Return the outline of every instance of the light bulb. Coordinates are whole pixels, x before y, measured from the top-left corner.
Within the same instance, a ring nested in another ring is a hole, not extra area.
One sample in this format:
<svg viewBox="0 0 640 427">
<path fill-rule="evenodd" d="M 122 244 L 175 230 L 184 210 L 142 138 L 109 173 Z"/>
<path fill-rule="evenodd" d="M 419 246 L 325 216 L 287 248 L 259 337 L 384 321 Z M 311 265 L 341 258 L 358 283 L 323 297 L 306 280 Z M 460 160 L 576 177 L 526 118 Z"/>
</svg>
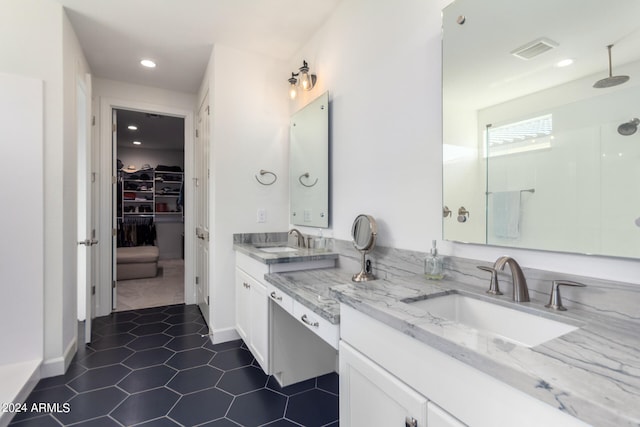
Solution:
<svg viewBox="0 0 640 427">
<path fill-rule="evenodd" d="M 303 90 L 309 90 L 311 85 L 311 84 L 308 72 L 301 72 L 300 75 L 300 86 L 301 86 Z"/>
<path fill-rule="evenodd" d="M 292 83 L 290 86 L 289 93 L 289 95 L 292 100 L 296 98 L 297 94 L 297 90 L 295 84 Z"/>
</svg>

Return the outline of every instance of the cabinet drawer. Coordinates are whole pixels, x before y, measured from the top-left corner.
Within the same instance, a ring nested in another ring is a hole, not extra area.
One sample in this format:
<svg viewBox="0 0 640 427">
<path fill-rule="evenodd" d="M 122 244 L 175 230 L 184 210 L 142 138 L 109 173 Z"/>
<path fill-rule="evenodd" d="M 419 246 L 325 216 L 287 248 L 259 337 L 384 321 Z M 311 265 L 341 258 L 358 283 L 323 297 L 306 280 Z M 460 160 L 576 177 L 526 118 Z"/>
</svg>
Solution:
<svg viewBox="0 0 640 427">
<path fill-rule="evenodd" d="M 267 294 L 270 300 L 277 304 L 290 314 L 293 313 L 293 299 L 288 295 L 274 286 L 267 283 Z"/>
<path fill-rule="evenodd" d="M 297 301 L 293 301 L 293 315 L 296 319 L 337 350 L 339 342 L 339 325 L 332 324 Z"/>
</svg>

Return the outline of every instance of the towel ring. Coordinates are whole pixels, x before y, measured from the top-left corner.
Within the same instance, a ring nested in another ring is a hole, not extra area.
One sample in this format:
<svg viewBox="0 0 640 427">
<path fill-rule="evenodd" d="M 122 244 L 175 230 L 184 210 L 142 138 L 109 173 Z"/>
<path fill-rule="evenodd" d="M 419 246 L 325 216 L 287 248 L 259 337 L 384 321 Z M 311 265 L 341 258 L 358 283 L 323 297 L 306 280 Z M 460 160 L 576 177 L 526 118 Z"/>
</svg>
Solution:
<svg viewBox="0 0 640 427">
<path fill-rule="evenodd" d="M 303 186 L 308 187 L 312 187 L 317 184 L 318 180 L 318 178 L 311 184 L 309 185 L 304 183 L 302 180 L 303 176 L 305 178 L 309 178 L 310 174 L 307 172 L 306 172 L 299 177 L 299 181 Z"/>
<path fill-rule="evenodd" d="M 257 174 L 255 176 L 256 180 L 262 185 L 268 186 L 274 184 L 277 180 L 277 175 L 273 172 L 262 169 L 261 169 L 259 173 L 261 177 L 265 175 L 272 175 L 274 179 L 270 182 L 265 182 L 261 181 Z"/>
</svg>

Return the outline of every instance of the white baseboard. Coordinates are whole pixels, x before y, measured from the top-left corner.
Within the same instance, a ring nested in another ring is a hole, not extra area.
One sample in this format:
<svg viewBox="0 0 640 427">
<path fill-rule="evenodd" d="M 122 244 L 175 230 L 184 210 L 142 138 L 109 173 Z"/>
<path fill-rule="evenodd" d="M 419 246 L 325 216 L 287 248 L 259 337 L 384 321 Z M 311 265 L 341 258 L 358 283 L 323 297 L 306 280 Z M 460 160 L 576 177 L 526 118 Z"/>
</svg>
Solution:
<svg viewBox="0 0 640 427">
<path fill-rule="evenodd" d="M 74 338 L 67 347 L 63 355 L 55 358 L 43 360 L 40 370 L 40 374 L 41 378 L 46 378 L 61 375 L 63 375 L 66 371 L 77 351 L 77 338 Z"/>
<path fill-rule="evenodd" d="M 240 339 L 240 335 L 239 335 L 234 327 L 220 329 L 214 330 L 210 330 L 209 334 L 212 344 L 217 344 L 235 340 Z"/>
</svg>

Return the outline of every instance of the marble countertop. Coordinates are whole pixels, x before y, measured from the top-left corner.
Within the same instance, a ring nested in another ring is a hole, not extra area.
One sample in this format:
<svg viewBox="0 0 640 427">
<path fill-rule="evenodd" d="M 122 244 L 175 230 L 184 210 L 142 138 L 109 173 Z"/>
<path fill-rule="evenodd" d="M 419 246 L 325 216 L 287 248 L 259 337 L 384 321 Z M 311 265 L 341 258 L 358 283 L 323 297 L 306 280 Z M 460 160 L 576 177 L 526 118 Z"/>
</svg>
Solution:
<svg viewBox="0 0 640 427">
<path fill-rule="evenodd" d="M 640 326 L 637 322 L 617 319 L 576 309 L 561 313 L 553 312 L 544 308 L 545 300 L 517 304 L 510 301 L 510 292 L 502 296 L 487 295 L 482 288 L 446 280 L 430 281 L 421 275 L 383 279 L 362 283 L 351 282 L 352 272 L 334 268 L 267 274 L 266 280 L 332 323 L 339 323 L 339 302 L 344 303 L 394 328 L 535 398 L 545 402 L 595 426 L 640 426 Z M 534 347 L 528 348 L 432 315 L 421 309 L 404 302 L 452 292 L 464 293 L 474 297 L 578 326 L 577 330 Z"/>
<path fill-rule="evenodd" d="M 283 247 L 287 247 L 287 242 L 272 242 L 268 243 L 235 243 L 233 247 L 236 251 L 243 253 L 265 264 L 272 264 L 298 262 L 322 260 L 327 259 L 337 259 L 339 254 L 326 249 L 320 249 L 294 248 L 297 250 L 290 252 L 265 252 L 260 248 Z"/>
</svg>

